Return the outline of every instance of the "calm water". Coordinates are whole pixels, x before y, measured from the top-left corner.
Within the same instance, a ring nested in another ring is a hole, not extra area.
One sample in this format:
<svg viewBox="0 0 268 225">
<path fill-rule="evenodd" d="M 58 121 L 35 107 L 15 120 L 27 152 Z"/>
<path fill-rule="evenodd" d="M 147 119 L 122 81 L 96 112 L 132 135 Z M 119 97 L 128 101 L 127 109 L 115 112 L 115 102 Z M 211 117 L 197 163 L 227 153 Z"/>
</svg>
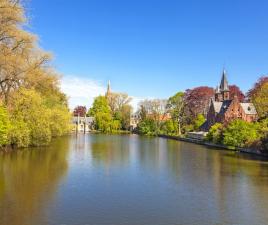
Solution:
<svg viewBox="0 0 268 225">
<path fill-rule="evenodd" d="M 268 224 L 268 163 L 263 161 L 239 155 L 231 152 L 210 150 L 202 146 L 158 138 L 148 138 L 133 136 L 81 135 L 61 138 L 54 141 L 50 147 L 45 148 L 25 150 L 7 154 L 0 154 L 0 225 L 121 225 L 125 224 L 138 225 L 193 225 L 228 224 L 259 225 Z"/>
</svg>

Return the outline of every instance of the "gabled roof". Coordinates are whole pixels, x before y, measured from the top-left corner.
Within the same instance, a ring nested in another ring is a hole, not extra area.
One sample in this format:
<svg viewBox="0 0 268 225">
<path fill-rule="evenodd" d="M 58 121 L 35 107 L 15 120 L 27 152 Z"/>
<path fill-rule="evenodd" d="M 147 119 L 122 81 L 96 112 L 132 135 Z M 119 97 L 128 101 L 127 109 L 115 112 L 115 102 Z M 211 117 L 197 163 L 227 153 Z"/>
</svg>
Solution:
<svg viewBox="0 0 268 225">
<path fill-rule="evenodd" d="M 212 101 L 212 106 L 213 104 L 214 110 L 215 112 L 220 114 L 224 114 L 230 105 L 232 101 L 233 100 L 226 100 L 222 102 L 220 102 Z"/>
<path fill-rule="evenodd" d="M 257 113 L 255 106 L 254 107 L 253 103 L 240 103 L 241 106 L 246 114 L 251 115 L 256 115 Z"/>
<path fill-rule="evenodd" d="M 214 111 L 217 113 L 219 113 L 222 106 L 222 102 L 218 102 L 212 101 L 213 107 L 214 107 Z"/>
<path fill-rule="evenodd" d="M 227 82 L 226 72 L 227 71 L 223 70 L 222 79 L 221 78 L 220 89 L 222 91 L 229 91 L 228 80 Z"/>
</svg>

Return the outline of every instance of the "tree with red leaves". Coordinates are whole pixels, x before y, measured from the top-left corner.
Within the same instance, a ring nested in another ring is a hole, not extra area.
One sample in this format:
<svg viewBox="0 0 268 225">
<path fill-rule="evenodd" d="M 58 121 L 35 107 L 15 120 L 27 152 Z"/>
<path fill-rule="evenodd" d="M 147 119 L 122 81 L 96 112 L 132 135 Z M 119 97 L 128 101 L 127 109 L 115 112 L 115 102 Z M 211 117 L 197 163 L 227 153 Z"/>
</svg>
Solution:
<svg viewBox="0 0 268 225">
<path fill-rule="evenodd" d="M 73 114 L 73 116 L 77 116 L 84 117 L 86 114 L 87 110 L 86 106 L 78 106 L 74 109 Z"/>
<path fill-rule="evenodd" d="M 236 96 L 237 96 L 239 101 L 242 102 L 246 101 L 245 100 L 245 96 L 243 92 L 242 92 L 238 86 L 234 85 L 229 85 L 230 95 L 230 99 L 233 99 L 235 95 Z"/>
<path fill-rule="evenodd" d="M 214 97 L 214 89 L 210 87 L 205 86 L 202 86 L 186 90 L 185 92 L 184 99 L 186 107 L 186 114 L 190 114 L 189 115 L 192 119 L 196 118 L 198 114 L 201 114 L 206 115 L 208 109 L 209 103 L 211 98 Z"/>
</svg>

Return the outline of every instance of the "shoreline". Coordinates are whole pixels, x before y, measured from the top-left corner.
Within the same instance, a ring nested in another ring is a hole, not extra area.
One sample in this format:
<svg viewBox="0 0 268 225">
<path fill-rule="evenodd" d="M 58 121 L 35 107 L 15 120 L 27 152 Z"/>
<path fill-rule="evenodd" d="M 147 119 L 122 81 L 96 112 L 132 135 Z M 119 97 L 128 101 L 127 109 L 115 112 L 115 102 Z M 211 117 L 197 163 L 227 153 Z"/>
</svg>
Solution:
<svg viewBox="0 0 268 225">
<path fill-rule="evenodd" d="M 265 158 L 266 159 L 268 159 L 268 154 L 265 154 L 253 149 L 242 148 L 238 147 L 232 148 L 224 145 L 211 143 L 212 142 L 208 142 L 201 140 L 197 139 L 180 137 L 176 136 L 164 135 L 156 135 L 159 137 L 169 139 L 186 142 L 201 145 L 206 146 L 211 148 L 215 148 L 219 150 L 226 150 L 241 153 L 246 154 L 253 155 Z"/>
</svg>

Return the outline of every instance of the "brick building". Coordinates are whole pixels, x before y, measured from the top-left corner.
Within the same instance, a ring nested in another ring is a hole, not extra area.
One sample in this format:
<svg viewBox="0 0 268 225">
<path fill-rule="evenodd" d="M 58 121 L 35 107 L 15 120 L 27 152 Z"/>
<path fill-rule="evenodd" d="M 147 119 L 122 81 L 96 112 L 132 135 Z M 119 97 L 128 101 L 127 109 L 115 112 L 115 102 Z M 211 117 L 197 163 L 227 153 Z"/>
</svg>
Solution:
<svg viewBox="0 0 268 225">
<path fill-rule="evenodd" d="M 220 85 L 216 87 L 215 93 L 215 97 L 211 99 L 207 115 L 207 119 L 205 123 L 201 126 L 201 130 L 208 131 L 213 124 L 217 123 L 221 123 L 225 124 L 235 119 L 241 119 L 250 122 L 256 121 L 258 118 L 257 112 L 253 104 L 251 103 L 239 102 L 237 96 L 230 100 L 230 92 L 228 83 L 225 70 L 223 72 L 222 77 Z"/>
</svg>

